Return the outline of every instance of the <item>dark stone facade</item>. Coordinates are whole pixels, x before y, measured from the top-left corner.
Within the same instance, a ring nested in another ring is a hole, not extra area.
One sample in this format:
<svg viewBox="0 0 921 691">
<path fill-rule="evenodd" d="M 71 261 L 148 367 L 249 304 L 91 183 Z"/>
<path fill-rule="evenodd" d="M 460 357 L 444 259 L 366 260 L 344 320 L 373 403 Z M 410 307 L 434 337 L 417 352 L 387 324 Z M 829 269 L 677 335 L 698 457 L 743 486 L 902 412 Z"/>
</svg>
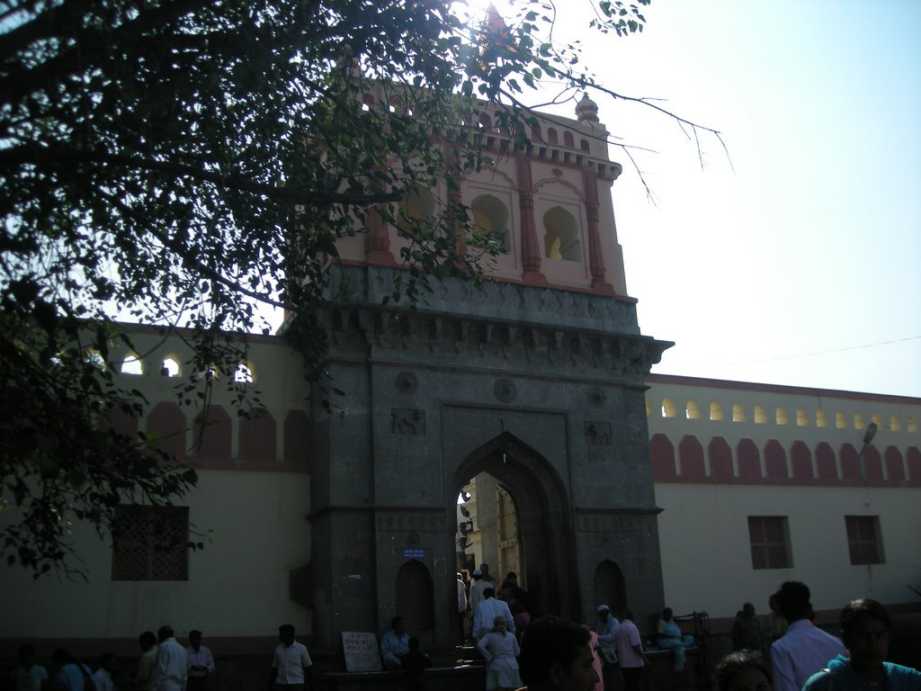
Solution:
<svg viewBox="0 0 921 691">
<path fill-rule="evenodd" d="M 455 644 L 454 581 L 456 496 L 461 486 L 478 472 L 489 472 L 511 491 L 518 508 L 526 583 L 543 611 L 586 621 L 593 617 L 596 570 L 602 562 L 615 562 L 622 573 L 627 600 L 638 615 L 649 615 L 664 604 L 655 501 L 644 406 L 644 377 L 669 344 L 640 335 L 633 302 L 587 293 L 495 282 L 479 288 L 459 282 L 434 283 L 434 293 L 414 307 L 382 299 L 392 293 L 396 270 L 380 266 L 337 267 L 330 290 L 331 306 L 322 315 L 332 343 L 327 370 L 335 387 L 345 392 L 326 407 L 322 390 L 316 387 L 312 407 L 314 450 L 311 498 L 312 576 L 315 638 L 320 647 L 333 649 L 342 630 L 381 630 L 396 611 L 397 575 L 407 559 L 418 559 L 431 574 L 433 603 L 420 603 L 432 628 L 418 632 L 426 645 L 445 648 Z"/>
</svg>

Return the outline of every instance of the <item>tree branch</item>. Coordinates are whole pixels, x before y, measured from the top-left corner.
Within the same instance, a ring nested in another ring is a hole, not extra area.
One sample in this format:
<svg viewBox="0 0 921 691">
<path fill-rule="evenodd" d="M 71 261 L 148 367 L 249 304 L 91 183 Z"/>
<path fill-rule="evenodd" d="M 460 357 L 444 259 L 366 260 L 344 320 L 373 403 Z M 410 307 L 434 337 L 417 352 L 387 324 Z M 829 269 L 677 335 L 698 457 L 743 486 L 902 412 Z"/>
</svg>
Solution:
<svg viewBox="0 0 921 691">
<path fill-rule="evenodd" d="M 45 147 L 34 145 L 26 145 L 0 151 L 0 168 L 10 169 L 26 164 L 55 168 L 62 164 L 102 164 L 125 168 L 153 171 L 183 177 L 190 177 L 225 188 L 267 197 L 280 202 L 310 205 L 344 204 L 349 205 L 370 205 L 401 201 L 403 192 L 372 193 L 354 193 L 320 192 L 281 187 L 253 182 L 244 175 L 236 173 L 226 175 L 179 163 L 172 163 L 133 156 L 110 154 L 100 151 L 82 151 L 65 147 Z"/>
</svg>

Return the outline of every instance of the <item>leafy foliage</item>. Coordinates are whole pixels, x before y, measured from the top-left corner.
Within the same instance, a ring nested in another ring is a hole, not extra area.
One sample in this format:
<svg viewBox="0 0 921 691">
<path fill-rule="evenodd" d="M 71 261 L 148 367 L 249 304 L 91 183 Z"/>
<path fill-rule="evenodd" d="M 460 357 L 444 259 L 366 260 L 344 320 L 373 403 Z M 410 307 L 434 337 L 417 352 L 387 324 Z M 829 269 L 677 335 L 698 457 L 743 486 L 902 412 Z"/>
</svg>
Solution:
<svg viewBox="0 0 921 691">
<path fill-rule="evenodd" d="M 398 203 L 410 192 L 444 178 L 456 190 L 458 177 L 487 161 L 477 129 L 478 112 L 499 107 L 498 126 L 524 148 L 535 114 L 521 99 L 545 78 L 562 81 L 567 89 L 603 88 L 581 71 L 577 48 L 553 45 L 554 3 L 526 2 L 508 24 L 493 13 L 485 23 L 469 26 L 456 15 L 454 5 L 436 0 L 0 0 L 0 320 L 0 376 L 5 387 L 0 448 L 1 509 L 16 517 L 4 531 L 4 555 L 39 574 L 66 564 L 71 519 L 89 520 L 104 535 L 109 529 L 115 506 L 126 500 L 167 503 L 195 485 L 195 472 L 156 451 L 151 439 L 122 437 L 105 423 L 117 411 L 139 417 L 146 403 L 138 391 L 124 390 L 107 353 L 114 342 L 134 348 L 117 318 L 191 329 L 192 375 L 176 390 L 181 404 L 201 407 L 210 394 L 209 366 L 232 372 L 245 355 L 245 333 L 269 332 L 262 305 L 288 310 L 310 366 L 320 364 L 327 345 L 313 315 L 324 299 L 325 277 L 339 238 L 366 231 L 371 214 L 397 226 L 410 242 L 400 258 L 413 269 L 399 289 L 416 296 L 430 277 L 460 275 L 476 280 L 482 257 L 496 251 L 494 242 L 460 254 L 455 238 L 468 230 L 467 212 L 454 200 L 431 219 L 410 218 Z M 637 5 L 597 2 L 593 27 L 622 36 L 642 30 L 645 19 Z"/>
</svg>

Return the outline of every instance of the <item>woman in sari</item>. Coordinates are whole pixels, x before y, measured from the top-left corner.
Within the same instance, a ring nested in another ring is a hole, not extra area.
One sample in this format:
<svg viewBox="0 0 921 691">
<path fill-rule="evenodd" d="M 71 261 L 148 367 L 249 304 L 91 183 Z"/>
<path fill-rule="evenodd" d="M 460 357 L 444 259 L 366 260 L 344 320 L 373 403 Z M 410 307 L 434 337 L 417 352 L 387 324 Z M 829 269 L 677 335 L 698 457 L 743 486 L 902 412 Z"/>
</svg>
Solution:
<svg viewBox="0 0 921 691">
<path fill-rule="evenodd" d="M 685 636 L 673 618 L 673 612 L 671 608 L 665 608 L 662 613 L 662 617 L 658 623 L 657 647 L 664 649 L 670 649 L 674 651 L 674 671 L 682 671 L 685 667 L 685 648 L 694 645 L 694 640 L 692 636 Z"/>
</svg>

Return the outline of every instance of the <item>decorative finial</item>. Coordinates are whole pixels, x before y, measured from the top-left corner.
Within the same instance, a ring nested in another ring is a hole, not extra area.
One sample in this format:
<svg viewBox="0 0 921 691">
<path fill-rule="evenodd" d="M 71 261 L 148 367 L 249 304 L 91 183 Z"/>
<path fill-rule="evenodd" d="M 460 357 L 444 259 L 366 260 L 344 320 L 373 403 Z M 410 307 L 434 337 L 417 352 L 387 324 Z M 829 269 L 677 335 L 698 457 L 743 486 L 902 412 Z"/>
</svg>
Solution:
<svg viewBox="0 0 921 691">
<path fill-rule="evenodd" d="M 575 110 L 577 118 L 580 122 L 584 122 L 599 123 L 598 112 L 598 107 L 596 103 L 590 99 L 586 91 L 577 105 Z"/>
</svg>

